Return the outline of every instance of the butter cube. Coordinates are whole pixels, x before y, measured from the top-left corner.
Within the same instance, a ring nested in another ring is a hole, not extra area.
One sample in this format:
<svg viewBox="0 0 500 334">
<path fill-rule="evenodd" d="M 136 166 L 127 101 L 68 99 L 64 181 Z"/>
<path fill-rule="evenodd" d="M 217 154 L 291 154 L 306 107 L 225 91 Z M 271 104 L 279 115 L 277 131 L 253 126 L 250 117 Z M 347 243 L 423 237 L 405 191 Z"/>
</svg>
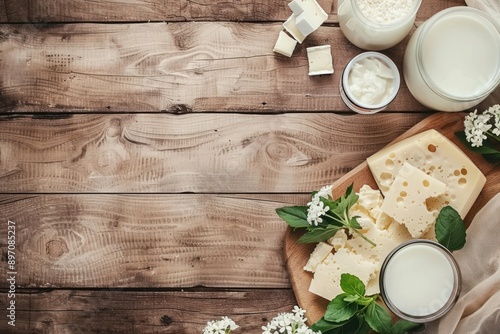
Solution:
<svg viewBox="0 0 500 334">
<path fill-rule="evenodd" d="M 307 0 L 295 0 L 289 3 L 288 4 L 289 7 L 295 15 L 298 15 L 305 11 L 304 10 L 307 2 Z"/>
<path fill-rule="evenodd" d="M 278 38 L 275 45 L 273 49 L 273 51 L 288 57 L 291 57 L 294 50 L 296 46 L 297 42 L 296 40 L 287 35 L 284 31 L 280 31 Z"/>
<path fill-rule="evenodd" d="M 316 30 L 319 27 L 316 27 L 313 21 L 308 18 L 307 12 L 302 12 L 302 13 L 296 16 L 295 21 L 296 28 L 305 36 L 307 36 Z"/>
<path fill-rule="evenodd" d="M 327 19 L 328 15 L 317 2 L 316 0 L 295 0 L 288 4 L 293 13 L 294 13 L 296 22 L 295 23 L 297 28 L 304 36 L 308 35 L 319 28 Z"/>
<path fill-rule="evenodd" d="M 309 74 L 310 76 L 326 74 L 330 74 L 334 73 L 331 52 L 331 45 L 320 45 L 322 46 L 311 47 L 307 48 L 307 53 L 309 65 Z"/>
<path fill-rule="evenodd" d="M 295 21 L 296 16 L 293 13 L 283 24 L 283 26 L 288 33 L 297 41 L 301 44 L 303 42 L 306 36 L 305 36 L 297 29 Z"/>
</svg>

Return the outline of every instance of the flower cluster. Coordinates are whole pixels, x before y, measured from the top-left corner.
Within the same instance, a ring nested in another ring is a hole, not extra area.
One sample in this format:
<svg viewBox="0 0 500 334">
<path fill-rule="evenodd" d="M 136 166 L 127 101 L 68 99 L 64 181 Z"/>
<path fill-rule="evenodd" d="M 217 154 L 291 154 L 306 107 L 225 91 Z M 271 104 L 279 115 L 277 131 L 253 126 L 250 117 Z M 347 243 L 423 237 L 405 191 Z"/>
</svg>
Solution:
<svg viewBox="0 0 500 334">
<path fill-rule="evenodd" d="M 274 318 L 267 325 L 262 327 L 262 334 L 321 334 L 321 332 L 311 330 L 306 324 L 307 319 L 305 316 L 306 311 L 297 306 L 294 306 L 293 311 L 289 313 L 283 313 L 279 314 Z M 215 321 L 209 321 L 204 329 L 203 334 L 230 334 L 232 330 L 238 328 L 234 321 L 226 317 L 222 317 L 221 320 Z"/>
<path fill-rule="evenodd" d="M 209 321 L 204 329 L 203 334 L 227 334 L 231 333 L 231 331 L 239 327 L 239 326 L 235 324 L 235 322 L 226 316 L 218 320 Z"/>
<path fill-rule="evenodd" d="M 323 203 L 320 199 L 322 197 L 327 199 L 332 197 L 332 187 L 331 185 L 325 186 L 320 189 L 317 193 L 313 195 L 312 200 L 307 204 L 308 208 L 307 216 L 307 220 L 310 225 L 318 226 L 323 220 L 321 216 L 325 215 L 330 208 Z"/>
<path fill-rule="evenodd" d="M 267 325 L 262 327 L 263 333 L 261 334 L 321 334 L 321 331 L 316 332 L 309 328 L 306 324 L 307 318 L 305 318 L 305 310 L 304 310 L 297 306 L 295 306 L 292 312 L 288 313 L 283 313 L 279 314 L 274 318 Z"/>
<path fill-rule="evenodd" d="M 466 117 L 464 123 L 466 139 L 470 143 L 472 147 L 480 147 L 483 145 L 483 141 L 489 137 L 498 141 L 500 141 L 500 105 L 496 104 L 481 114 L 477 114 L 477 109 Z"/>
</svg>

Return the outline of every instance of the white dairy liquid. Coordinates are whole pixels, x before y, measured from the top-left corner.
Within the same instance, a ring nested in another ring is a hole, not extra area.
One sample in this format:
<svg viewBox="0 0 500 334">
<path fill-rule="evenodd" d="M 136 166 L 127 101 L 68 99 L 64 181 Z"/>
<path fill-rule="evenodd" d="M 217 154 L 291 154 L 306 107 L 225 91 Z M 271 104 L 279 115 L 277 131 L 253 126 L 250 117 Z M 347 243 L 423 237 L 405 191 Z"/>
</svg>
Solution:
<svg viewBox="0 0 500 334">
<path fill-rule="evenodd" d="M 471 8 L 454 7 L 437 14 L 438 19 L 431 18 L 431 23 L 425 23 L 415 32 L 407 46 L 404 62 L 404 77 L 411 92 L 418 101 L 433 109 L 445 111 L 458 111 L 467 109 L 476 105 L 487 97 L 488 91 L 492 91 L 498 84 L 500 80 L 500 34 L 491 22 Z M 429 25 L 424 32 L 424 26 Z"/>
<path fill-rule="evenodd" d="M 384 272 L 383 283 L 386 297 L 396 308 L 410 316 L 426 316 L 434 313 L 443 308 L 450 298 L 453 289 L 454 277 L 454 272 L 452 266 L 446 256 L 431 245 L 427 244 L 412 244 L 397 251 L 387 264 Z"/>
<path fill-rule="evenodd" d="M 500 65 L 500 55 L 496 46 L 497 37 L 485 24 L 489 22 L 480 21 L 477 17 L 462 14 L 444 18 L 434 24 L 422 46 L 422 62 L 429 77 L 437 86 L 450 95 L 467 97 L 476 95 L 483 85 L 491 83 L 492 75 Z"/>
</svg>

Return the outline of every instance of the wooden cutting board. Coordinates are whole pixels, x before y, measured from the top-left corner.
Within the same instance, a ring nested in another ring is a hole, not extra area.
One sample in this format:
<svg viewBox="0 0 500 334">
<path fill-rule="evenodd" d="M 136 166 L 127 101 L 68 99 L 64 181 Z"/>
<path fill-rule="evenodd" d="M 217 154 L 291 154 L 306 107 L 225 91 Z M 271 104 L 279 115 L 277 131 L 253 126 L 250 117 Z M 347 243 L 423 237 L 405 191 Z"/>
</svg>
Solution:
<svg viewBox="0 0 500 334">
<path fill-rule="evenodd" d="M 462 151 L 466 153 L 487 178 L 486 184 L 464 221 L 468 227 L 474 216 L 494 195 L 500 192 L 500 167 L 486 162 L 483 157 L 467 149 L 456 137 L 454 133 L 463 129 L 463 123 L 466 113 L 436 113 L 423 120 L 389 144 L 389 145 L 426 130 L 434 128 L 455 143 Z M 312 278 L 312 274 L 302 269 L 308 260 L 310 255 L 316 244 L 301 244 L 297 243 L 298 238 L 304 233 L 300 231 L 293 231 L 289 226 L 284 239 L 284 255 L 292 286 L 298 305 L 307 311 L 307 316 L 309 325 L 320 319 L 325 312 L 328 301 L 323 298 L 309 292 L 308 289 Z M 347 187 L 353 182 L 354 190 L 358 191 L 362 185 L 367 184 L 376 189 L 378 188 L 366 162 L 365 161 L 340 179 L 333 183 L 333 194 L 335 199 L 344 194 Z M 474 242 L 472 239 L 467 242 Z"/>
</svg>

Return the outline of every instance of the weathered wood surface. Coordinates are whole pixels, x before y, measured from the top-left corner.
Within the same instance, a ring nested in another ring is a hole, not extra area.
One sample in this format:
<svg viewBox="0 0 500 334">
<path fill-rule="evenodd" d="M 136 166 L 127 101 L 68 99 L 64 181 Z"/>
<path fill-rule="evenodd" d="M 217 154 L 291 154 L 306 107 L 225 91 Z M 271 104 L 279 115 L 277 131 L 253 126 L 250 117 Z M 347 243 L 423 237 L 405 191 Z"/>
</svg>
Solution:
<svg viewBox="0 0 500 334">
<path fill-rule="evenodd" d="M 0 195 L 0 222 L 13 221 L 16 225 L 16 270 L 18 274 L 16 284 L 20 287 L 108 288 L 113 287 L 181 288 L 194 286 L 284 288 L 289 287 L 288 277 L 282 258 L 283 237 L 287 225 L 276 216 L 275 209 L 281 206 L 307 202 L 307 195 L 199 195 L 195 194 L 151 195 L 134 195 Z M 6 238 L 2 238 L 0 245 L 2 256 L 6 257 L 7 243 Z M 1 266 L 4 272 L 8 272 L 7 261 L 2 260 Z M 8 287 L 8 282 L 2 279 L 0 287 Z"/>
<path fill-rule="evenodd" d="M 330 18 L 298 48 L 291 59 L 271 52 L 283 22 L 289 16 L 288 1 L 260 0 L 217 1 L 135 0 L 91 1 L 77 0 L 0 0 L 0 241 L 2 273 L 7 269 L 6 221 L 16 221 L 16 276 L 17 327 L 8 326 L 4 310 L 0 333 L 200 333 L 207 321 L 228 315 L 241 326 L 241 333 L 260 333 L 260 327 L 280 312 L 290 311 L 295 303 L 283 257 L 283 238 L 286 226 L 273 211 L 281 205 L 305 204 L 310 191 L 341 178 L 370 155 L 431 113 L 414 100 L 403 82 L 398 97 L 385 112 L 367 117 L 351 114 L 341 100 L 338 91 L 339 76 L 349 59 L 363 51 L 349 44 L 338 27 L 336 1 L 319 0 Z M 329 43 L 333 49 L 335 75 L 310 78 L 307 74 L 306 47 Z M 424 0 L 417 17 L 416 27 L 433 14 L 447 7 L 466 4 L 463 0 Z M 385 53 L 400 67 L 408 38 Z M 7 309 L 9 283 L 2 277 L 0 284 L 0 308 Z M 480 108 L 499 102 L 499 89 Z"/>
<path fill-rule="evenodd" d="M 0 25 L 0 111 L 7 112 L 125 111 L 168 112 L 178 113 L 212 111 L 272 112 L 293 111 L 349 111 L 340 98 L 339 82 L 342 71 L 347 62 L 362 51 L 347 41 L 338 27 L 322 27 L 298 46 L 291 58 L 282 56 L 272 51 L 282 25 L 278 23 L 263 24 L 216 22 L 190 22 L 186 23 L 100 24 L 57 24 L 40 28 L 33 25 Z M 336 72 L 332 75 L 309 77 L 306 47 L 331 44 Z M 427 110 L 412 97 L 403 80 L 398 95 L 387 111 L 416 111 Z M 401 68 L 406 40 L 385 53 Z"/>
<path fill-rule="evenodd" d="M 261 21 L 285 21 L 291 13 L 287 5 L 291 0 L 237 0 L 233 1 L 201 0 L 197 1 L 185 0 L 124 0 L 102 1 L 68 0 L 0 0 L 0 22 L 23 22 L 27 23 L 62 22 L 112 22 L 135 21 L 248 21 L 256 22 Z M 423 20 L 440 10 L 451 6 L 465 5 L 464 0 L 452 0 L 430 1 L 424 0 L 418 13 L 417 21 Z M 328 23 L 337 21 L 337 0 L 318 0 L 318 2 L 329 15 Z"/>
<path fill-rule="evenodd" d="M 0 119 L 0 193 L 11 193 L 148 192 L 174 193 L 183 192 L 226 193 L 310 192 L 339 178 L 427 115 L 411 113 L 346 116 L 325 113 L 293 114 L 273 115 L 205 114 L 175 115 L 161 114 L 75 115 L 69 118 L 49 119 L 36 119 L 25 117 Z"/>
<path fill-rule="evenodd" d="M 113 289 L 111 290 L 59 290 L 36 292 L 31 294 L 23 293 L 18 294 L 18 318 L 15 329 L 9 328 L 4 320 L 0 321 L 0 333 L 55 333 L 59 334 L 88 333 L 145 333 L 190 334 L 201 333 L 207 321 L 220 319 L 224 314 L 232 319 L 241 327 L 234 333 L 262 333 L 261 328 L 280 312 L 289 312 L 296 303 L 291 289 L 213 290 L 204 290 L 200 289 L 180 291 L 134 291 Z M 0 308 L 5 306 L 0 298 Z"/>
</svg>

